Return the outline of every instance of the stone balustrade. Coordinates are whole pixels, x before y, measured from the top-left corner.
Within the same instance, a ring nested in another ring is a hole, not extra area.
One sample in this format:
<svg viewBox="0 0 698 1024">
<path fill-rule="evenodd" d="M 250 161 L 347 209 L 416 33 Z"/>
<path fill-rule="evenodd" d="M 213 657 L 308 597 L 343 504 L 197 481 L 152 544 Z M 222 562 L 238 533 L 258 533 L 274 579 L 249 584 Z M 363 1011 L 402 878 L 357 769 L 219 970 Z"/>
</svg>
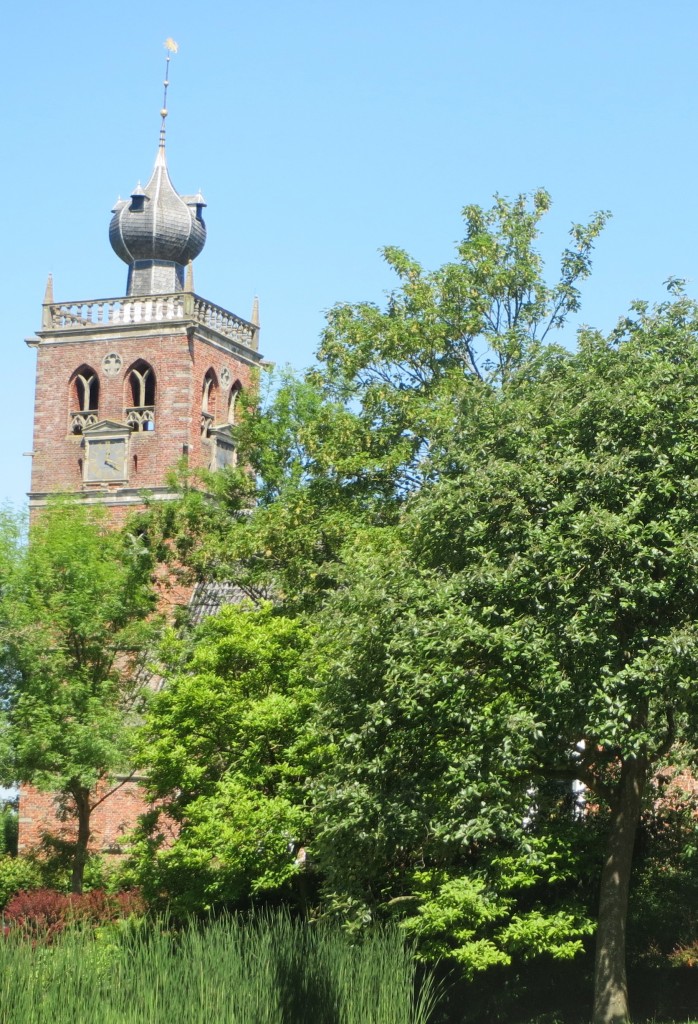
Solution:
<svg viewBox="0 0 698 1024">
<path fill-rule="evenodd" d="M 224 309 L 194 294 L 193 299 L 193 317 L 195 321 L 238 343 L 250 348 L 257 349 L 257 330 L 255 326 Z"/>
<path fill-rule="evenodd" d="M 181 292 L 169 294 L 121 297 L 70 302 L 49 302 L 44 304 L 42 329 L 46 331 L 79 330 L 94 330 L 100 327 L 134 325 L 147 325 L 176 320 L 190 320 L 248 348 L 256 349 L 258 328 L 228 311 L 192 293 Z"/>
</svg>

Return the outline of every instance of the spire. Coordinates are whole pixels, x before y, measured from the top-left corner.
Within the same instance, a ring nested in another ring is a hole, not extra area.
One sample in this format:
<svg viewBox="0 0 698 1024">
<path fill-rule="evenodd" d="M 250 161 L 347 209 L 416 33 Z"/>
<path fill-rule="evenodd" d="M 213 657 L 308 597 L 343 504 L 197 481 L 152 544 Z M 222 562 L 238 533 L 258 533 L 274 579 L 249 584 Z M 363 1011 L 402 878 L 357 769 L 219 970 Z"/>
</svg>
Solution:
<svg viewBox="0 0 698 1024">
<path fill-rule="evenodd" d="M 254 296 L 251 318 L 251 322 L 255 327 L 259 328 L 260 324 L 259 313 L 259 300 L 258 296 Z"/>
<path fill-rule="evenodd" d="M 206 229 L 203 217 L 205 202 L 200 192 L 193 196 L 179 194 L 172 184 L 166 164 L 165 145 L 169 65 L 172 53 L 178 52 L 177 44 L 170 38 L 164 43 L 167 52 L 159 144 L 153 172 L 144 187 L 139 182 L 128 200 L 120 200 L 113 209 L 109 232 L 111 244 L 119 258 L 129 265 L 127 295 L 163 294 L 181 291 L 185 286 L 186 266 L 202 251 L 206 237 Z"/>
<path fill-rule="evenodd" d="M 186 267 L 186 275 L 184 287 L 184 291 L 194 293 L 193 265 L 192 260 L 189 260 Z"/>
<path fill-rule="evenodd" d="M 53 280 L 52 273 L 49 272 L 44 296 L 44 304 L 50 304 L 54 302 Z"/>
<path fill-rule="evenodd" d="M 165 146 L 166 124 L 166 118 L 168 114 L 167 105 L 167 94 L 169 83 L 169 67 L 172 53 L 178 53 L 178 45 L 170 36 L 163 45 L 167 51 L 165 75 L 163 83 L 164 90 L 162 107 L 160 111 L 161 123 L 159 141 L 159 148 L 164 154 Z"/>
</svg>

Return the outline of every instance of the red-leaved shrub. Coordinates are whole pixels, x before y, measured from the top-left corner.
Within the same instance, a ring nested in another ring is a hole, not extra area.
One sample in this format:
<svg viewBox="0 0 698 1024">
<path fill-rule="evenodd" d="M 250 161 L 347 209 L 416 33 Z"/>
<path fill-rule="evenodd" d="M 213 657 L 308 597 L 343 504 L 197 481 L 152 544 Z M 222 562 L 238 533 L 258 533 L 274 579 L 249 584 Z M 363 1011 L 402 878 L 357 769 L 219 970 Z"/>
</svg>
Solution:
<svg viewBox="0 0 698 1024">
<path fill-rule="evenodd" d="M 87 893 L 66 895 L 50 888 L 18 892 L 8 903 L 4 911 L 5 935 L 17 929 L 25 938 L 48 943 L 68 926 L 77 924 L 95 927 L 133 915 L 143 914 L 145 907 L 140 891 L 134 890 L 112 894 L 99 889 Z"/>
<path fill-rule="evenodd" d="M 681 945 L 675 948 L 668 958 L 672 965 L 678 967 L 683 967 L 698 968 L 698 940 L 694 940 L 691 944 Z"/>
</svg>

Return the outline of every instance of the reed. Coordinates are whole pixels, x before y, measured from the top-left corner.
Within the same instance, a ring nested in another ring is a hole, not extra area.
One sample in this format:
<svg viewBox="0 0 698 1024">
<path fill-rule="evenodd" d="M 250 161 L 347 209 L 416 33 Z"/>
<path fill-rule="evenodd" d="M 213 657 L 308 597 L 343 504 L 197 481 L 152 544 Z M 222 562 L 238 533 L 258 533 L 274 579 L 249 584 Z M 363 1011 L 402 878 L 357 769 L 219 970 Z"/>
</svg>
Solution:
<svg viewBox="0 0 698 1024">
<path fill-rule="evenodd" d="M 194 923 L 177 932 L 164 919 L 149 926 L 124 923 L 95 932 L 74 928 L 62 933 L 51 947 L 34 947 L 10 936 L 0 941 L 0 1020 L 21 1024 L 202 1024 L 395 1024 L 429 1024 L 437 997 L 429 976 L 417 989 L 414 959 L 396 929 L 375 929 L 357 944 L 338 927 L 327 924 L 303 924 L 282 913 L 251 918 L 224 917 L 201 927 Z"/>
</svg>

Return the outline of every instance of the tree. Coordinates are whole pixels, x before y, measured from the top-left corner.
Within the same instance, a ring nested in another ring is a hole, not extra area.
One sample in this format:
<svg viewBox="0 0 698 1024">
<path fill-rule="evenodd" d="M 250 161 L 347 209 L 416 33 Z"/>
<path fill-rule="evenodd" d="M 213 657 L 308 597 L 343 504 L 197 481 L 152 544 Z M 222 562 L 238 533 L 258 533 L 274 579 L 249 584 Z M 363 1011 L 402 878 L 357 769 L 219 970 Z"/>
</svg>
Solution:
<svg viewBox="0 0 698 1024">
<path fill-rule="evenodd" d="M 600 871 L 595 977 L 594 1024 L 628 1020 L 625 935 L 634 840 L 644 802 L 653 800 L 653 775 L 679 741 L 695 750 L 698 743 L 698 490 L 698 306 L 681 298 L 651 310 L 639 303 L 609 339 L 584 330 L 577 354 L 551 350 L 522 365 L 500 388 L 452 392 L 434 415 L 443 427 L 432 435 L 422 489 L 408 500 L 386 557 L 387 538 L 374 540 L 324 612 L 330 642 L 327 717 L 339 739 L 340 757 L 323 783 L 327 823 L 318 843 L 337 881 L 356 872 L 357 863 L 402 870 L 411 885 L 414 852 L 427 866 L 453 862 L 453 848 L 481 863 L 485 847 L 546 834 L 546 819 L 535 811 L 536 795 L 553 781 L 584 782 L 591 814 L 607 821 L 606 847 Z M 342 822 L 357 822 L 362 804 L 370 813 L 347 862 Z"/>
<path fill-rule="evenodd" d="M 366 444 L 358 450 L 345 449 L 356 467 L 359 451 L 365 455 L 363 470 L 380 465 L 399 490 L 416 488 L 422 481 L 424 452 L 429 444 L 432 430 L 431 411 L 436 396 L 455 381 L 460 388 L 464 381 L 500 386 L 525 363 L 580 305 L 579 284 L 590 274 L 592 248 L 609 215 L 600 211 L 586 224 L 572 224 L 569 245 L 561 254 L 559 280 L 551 285 L 545 279 L 543 260 L 534 245 L 540 233 L 540 222 L 552 203 L 549 194 L 541 188 L 529 196 L 520 194 L 513 202 L 497 195 L 491 210 L 468 204 L 462 211 L 466 232 L 457 249 L 457 259 L 430 273 L 400 248 L 385 247 L 383 257 L 399 278 L 399 286 L 390 293 L 384 309 L 372 303 L 340 304 L 331 309 L 318 354 L 321 366 L 311 377 L 319 382 L 326 396 L 359 409 L 359 421 L 365 428 Z"/>
<path fill-rule="evenodd" d="M 484 963 L 520 950 L 573 951 L 587 924 L 569 908 L 574 871 L 554 913 L 547 914 L 569 836 L 609 826 L 600 882 L 596 970 L 596 1022 L 626 1019 L 625 927 L 633 842 L 643 801 L 651 799 L 653 773 L 680 738 L 695 745 L 695 431 L 696 306 L 679 296 L 654 310 L 637 303 L 608 339 L 582 330 L 577 355 L 551 346 L 548 334 L 579 308 L 578 283 L 589 273 L 591 251 L 605 215 L 573 228 L 557 285 L 547 285 L 534 239 L 550 199 L 541 192 L 510 202 L 498 199 L 492 211 L 465 208 L 466 234 L 455 261 L 430 274 L 396 248 L 383 253 L 400 278 L 384 310 L 372 304 L 340 305 L 330 312 L 317 367 L 300 382 L 287 381 L 266 416 L 252 416 L 238 432 L 242 456 L 258 473 L 253 514 L 239 516 L 241 488 L 235 482 L 225 497 L 236 513 L 228 537 L 228 565 L 318 621 L 320 659 L 330 665 L 323 691 L 324 727 L 336 759 L 316 781 L 317 812 L 324 822 L 314 846 L 330 891 L 344 901 L 382 909 L 412 902 L 411 927 L 432 939 L 437 914 L 443 923 L 470 903 L 483 928 L 462 939 L 463 962 L 478 942 Z M 552 787 L 578 780 L 587 787 L 590 812 L 575 821 L 562 805 L 544 809 Z M 261 454 L 264 436 L 274 438 L 273 456 Z M 486 906 L 483 885 L 497 897 Z"/>
<path fill-rule="evenodd" d="M 151 558 L 137 537 L 110 528 L 102 511 L 61 501 L 39 514 L 24 545 L 16 520 L 5 516 L 0 543 L 0 652 L 5 708 L 2 774 L 4 783 L 28 783 L 60 795 L 66 814 L 76 820 L 77 834 L 72 856 L 72 891 L 81 892 L 89 845 L 91 813 L 112 794 L 114 773 L 129 771 L 134 733 L 143 702 L 145 674 L 142 667 L 152 633 L 155 602 Z"/>
<path fill-rule="evenodd" d="M 590 274 L 592 249 L 608 215 L 599 212 L 586 224 L 572 224 L 569 246 L 562 251 L 558 281 L 548 283 L 536 244 L 542 219 L 550 206 L 550 196 L 542 189 L 511 201 L 499 196 L 489 211 L 473 204 L 463 209 L 465 236 L 457 247 L 456 258 L 432 273 L 395 246 L 383 249 L 383 256 L 398 278 L 384 309 L 373 303 L 339 304 L 329 311 L 316 366 L 301 378 L 287 372 L 279 375 L 268 390 L 246 407 L 246 414 L 235 428 L 238 468 L 208 476 L 205 487 L 217 500 L 207 500 L 184 479 L 181 504 L 154 503 L 144 527 L 152 537 L 173 539 L 175 556 L 201 578 L 234 579 L 254 600 L 270 590 L 285 602 L 287 610 L 316 608 L 338 584 L 345 547 L 357 529 L 397 522 L 405 497 L 420 487 L 430 464 L 424 460 L 449 395 L 465 396 L 501 386 L 580 306 L 579 284 Z"/>
<path fill-rule="evenodd" d="M 162 650 L 166 686 L 152 701 L 139 738 L 141 766 L 147 771 L 148 787 L 155 808 L 136 848 L 136 869 L 147 890 L 166 895 L 169 909 L 202 911 L 221 903 L 238 906 L 279 891 L 289 891 L 292 883 L 299 880 L 302 863 L 298 853 L 310 840 L 312 823 L 307 777 L 318 769 L 322 756 L 310 726 L 315 698 L 303 653 L 311 638 L 303 619 L 284 616 L 268 601 L 255 608 L 249 603 L 224 606 L 217 615 L 205 619 L 191 634 L 168 634 Z M 160 842 L 173 822 L 175 827 L 168 843 Z"/>
</svg>

